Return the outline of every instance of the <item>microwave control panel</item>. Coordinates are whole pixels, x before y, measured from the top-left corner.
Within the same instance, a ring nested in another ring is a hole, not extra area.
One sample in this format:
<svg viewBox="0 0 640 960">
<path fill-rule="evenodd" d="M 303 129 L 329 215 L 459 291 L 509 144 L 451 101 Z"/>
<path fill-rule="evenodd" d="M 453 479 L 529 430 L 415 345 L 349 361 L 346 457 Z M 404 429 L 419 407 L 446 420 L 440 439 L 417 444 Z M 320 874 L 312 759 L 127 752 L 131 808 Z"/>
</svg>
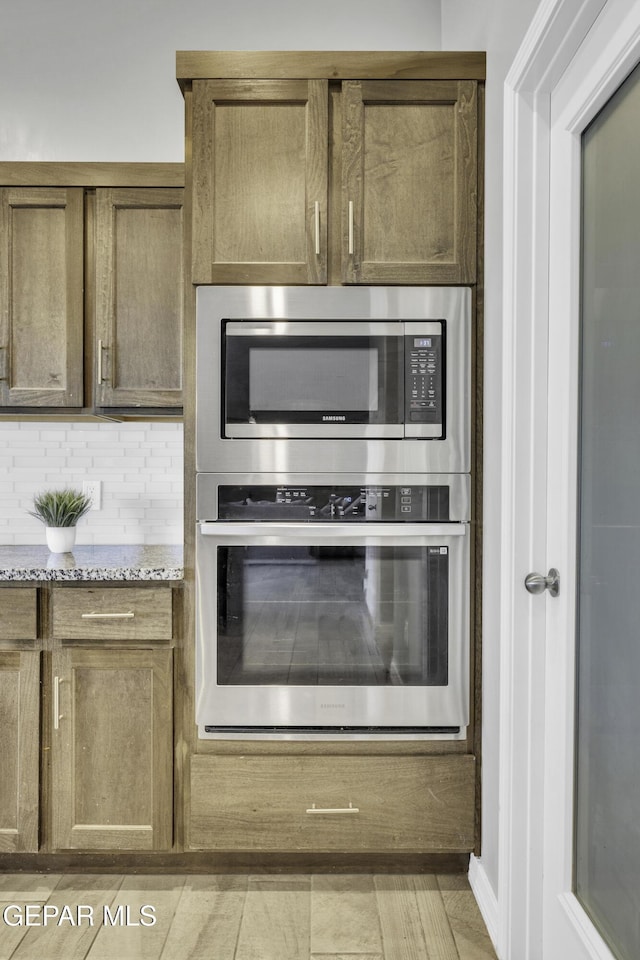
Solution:
<svg viewBox="0 0 640 960">
<path fill-rule="evenodd" d="M 441 426 L 442 430 L 440 437 L 444 439 L 444 405 L 443 382 L 444 354 L 442 335 L 413 335 L 405 336 L 405 423 L 421 423 Z"/>
<path fill-rule="evenodd" d="M 449 520 L 449 489 L 448 485 L 356 486 L 335 484 L 330 486 L 326 485 L 220 486 L 218 490 L 218 519 L 248 521 L 295 521 L 306 520 L 312 522 L 334 521 L 371 522 L 444 522 Z"/>
</svg>

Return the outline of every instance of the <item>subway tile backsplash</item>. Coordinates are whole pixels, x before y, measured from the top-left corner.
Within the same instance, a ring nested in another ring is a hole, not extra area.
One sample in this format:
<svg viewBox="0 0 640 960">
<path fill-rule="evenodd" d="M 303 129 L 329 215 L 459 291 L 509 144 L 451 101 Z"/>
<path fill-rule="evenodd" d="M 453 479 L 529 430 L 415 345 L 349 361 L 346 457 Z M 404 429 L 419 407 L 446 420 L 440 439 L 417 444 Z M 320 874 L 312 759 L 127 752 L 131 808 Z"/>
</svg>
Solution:
<svg viewBox="0 0 640 960">
<path fill-rule="evenodd" d="M 0 544 L 41 544 L 45 542 L 44 526 L 29 514 L 34 494 L 46 488 L 79 486 L 87 479 L 102 481 L 102 509 L 91 511 L 80 520 L 77 530 L 77 544 L 181 544 L 183 539 L 183 429 L 181 423 L 84 423 L 0 422 Z"/>
</svg>

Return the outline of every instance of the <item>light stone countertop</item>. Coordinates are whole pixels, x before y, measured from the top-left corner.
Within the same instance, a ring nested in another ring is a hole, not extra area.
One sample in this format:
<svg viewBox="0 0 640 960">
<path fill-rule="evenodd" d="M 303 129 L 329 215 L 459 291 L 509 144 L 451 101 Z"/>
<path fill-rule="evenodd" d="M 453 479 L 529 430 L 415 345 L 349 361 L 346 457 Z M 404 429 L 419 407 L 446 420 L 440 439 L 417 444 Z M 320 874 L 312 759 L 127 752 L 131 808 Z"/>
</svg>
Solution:
<svg viewBox="0 0 640 960">
<path fill-rule="evenodd" d="M 71 553 L 53 555 L 45 545 L 16 545 L 12 546 L 0 546 L 0 582 L 15 581 L 145 581 L 149 580 L 166 581 L 180 581 L 183 577 L 183 550 L 179 545 L 76 545 Z"/>
</svg>

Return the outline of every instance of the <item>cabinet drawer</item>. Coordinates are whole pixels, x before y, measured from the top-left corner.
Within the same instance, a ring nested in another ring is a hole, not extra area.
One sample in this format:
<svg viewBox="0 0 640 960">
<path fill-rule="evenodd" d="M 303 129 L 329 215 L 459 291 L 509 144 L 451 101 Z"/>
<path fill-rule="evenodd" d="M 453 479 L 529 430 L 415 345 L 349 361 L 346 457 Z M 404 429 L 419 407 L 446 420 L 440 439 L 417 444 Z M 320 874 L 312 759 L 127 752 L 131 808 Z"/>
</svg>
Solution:
<svg viewBox="0 0 640 960">
<path fill-rule="evenodd" d="M 193 756 L 191 763 L 191 810 L 190 849 L 209 849 L 284 851 L 357 851 L 468 852 L 474 847 L 474 790 L 475 758 L 469 755 L 423 757 L 289 757 L 239 756 L 229 757 Z"/>
<path fill-rule="evenodd" d="M 132 640 L 136 641 L 172 639 L 172 591 L 169 587 L 140 588 L 128 587 L 106 588 L 83 588 L 57 588 L 53 594 L 53 637 L 60 639 Z"/>
<path fill-rule="evenodd" d="M 11 588 L 0 589 L 0 640 L 10 640 L 35 639 L 37 635 L 37 588 Z"/>
</svg>

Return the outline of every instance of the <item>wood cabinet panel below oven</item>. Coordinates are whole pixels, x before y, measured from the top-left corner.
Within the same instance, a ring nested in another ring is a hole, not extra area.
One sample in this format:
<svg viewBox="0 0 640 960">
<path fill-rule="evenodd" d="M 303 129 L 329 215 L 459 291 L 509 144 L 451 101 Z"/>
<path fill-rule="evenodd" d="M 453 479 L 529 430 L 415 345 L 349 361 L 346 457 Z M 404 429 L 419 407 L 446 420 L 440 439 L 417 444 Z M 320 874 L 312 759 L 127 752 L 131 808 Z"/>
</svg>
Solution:
<svg viewBox="0 0 640 960">
<path fill-rule="evenodd" d="M 467 852 L 474 848 L 474 790 L 475 758 L 470 755 L 413 757 L 388 756 L 292 757 L 237 756 L 233 757 L 193 756 L 191 762 L 190 850 L 347 851 Z"/>
</svg>

